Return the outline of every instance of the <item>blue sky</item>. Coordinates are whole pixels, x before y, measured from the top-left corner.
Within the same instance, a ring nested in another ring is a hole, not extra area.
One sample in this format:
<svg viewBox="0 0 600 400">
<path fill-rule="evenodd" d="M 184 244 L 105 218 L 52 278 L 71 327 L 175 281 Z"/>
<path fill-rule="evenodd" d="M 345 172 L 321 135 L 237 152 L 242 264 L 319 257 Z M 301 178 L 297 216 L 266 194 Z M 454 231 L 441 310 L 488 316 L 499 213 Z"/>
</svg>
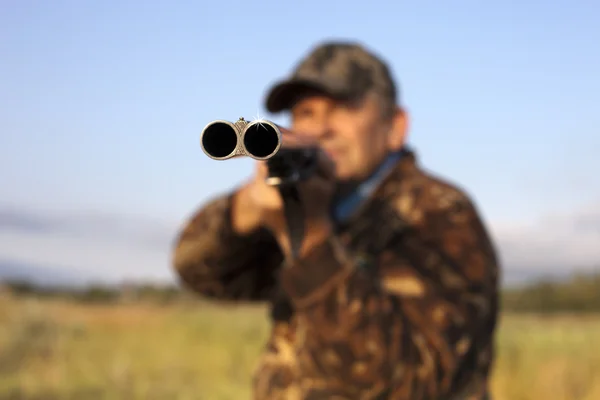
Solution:
<svg viewBox="0 0 600 400">
<path fill-rule="evenodd" d="M 0 214 L 62 223 L 53 230 L 41 230 L 0 220 L 0 258 L 88 271 L 116 279 L 127 277 L 170 277 L 169 242 L 184 219 L 208 198 L 234 186 L 249 175 L 252 165 L 249 160 L 218 162 L 206 158 L 199 147 L 199 131 L 211 120 L 263 116 L 285 124 L 286 117 L 267 114 L 262 106 L 267 86 L 288 74 L 296 62 L 319 41 L 335 38 L 358 40 L 386 58 L 401 86 L 401 100 L 411 114 L 411 141 L 425 167 L 461 185 L 473 196 L 500 246 L 505 263 L 522 269 L 600 264 L 600 188 L 598 152 L 600 148 L 600 55 L 598 51 L 600 6 L 591 1 L 574 0 L 501 2 L 455 1 L 394 2 L 378 0 L 357 3 L 337 1 L 251 2 L 224 0 L 216 2 L 60 1 L 3 1 L 0 14 Z"/>
</svg>

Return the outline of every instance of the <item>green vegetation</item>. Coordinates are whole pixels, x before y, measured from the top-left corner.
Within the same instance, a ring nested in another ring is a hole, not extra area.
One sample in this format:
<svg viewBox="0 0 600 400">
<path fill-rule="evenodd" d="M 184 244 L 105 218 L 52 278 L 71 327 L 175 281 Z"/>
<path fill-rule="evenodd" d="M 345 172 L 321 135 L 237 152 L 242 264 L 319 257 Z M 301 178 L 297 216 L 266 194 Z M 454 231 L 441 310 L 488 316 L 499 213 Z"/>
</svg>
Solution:
<svg viewBox="0 0 600 400">
<path fill-rule="evenodd" d="M 583 313 L 600 311 L 600 272 L 592 274 L 578 274 L 564 281 L 543 280 L 521 288 L 506 289 L 503 294 L 503 310 L 513 312 L 530 312 L 545 313 L 566 312 Z"/>
<path fill-rule="evenodd" d="M 0 289 L 0 399 L 174 399 L 241 400 L 250 398 L 250 381 L 253 368 L 265 342 L 269 329 L 266 309 L 262 306 L 238 305 L 219 305 L 201 300 L 189 293 L 170 287 L 163 288 L 151 286 L 112 288 L 98 286 L 82 290 L 45 290 L 15 282 Z M 600 278 L 591 276 L 560 283 L 541 283 L 525 288 L 507 290 L 504 295 L 504 309 L 497 337 L 497 356 L 492 383 L 494 400 L 590 400 L 600 398 L 600 351 L 600 316 L 590 312 L 599 310 Z M 581 306 L 589 301 L 595 306 Z"/>
<path fill-rule="evenodd" d="M 600 272 L 585 274 L 577 274 L 567 280 L 559 281 L 548 279 L 537 282 L 521 287 L 508 288 L 502 291 L 502 311 L 513 313 L 577 313 L 600 312 Z M 67 299 L 87 303 L 110 304 L 137 301 L 146 301 L 161 304 L 170 304 L 182 302 L 193 302 L 198 300 L 194 294 L 175 286 L 169 285 L 156 285 L 146 284 L 111 286 L 96 284 L 83 288 L 75 289 L 67 287 L 61 288 L 47 288 L 39 287 L 27 282 L 14 281 L 4 283 L 5 290 L 20 296 L 35 297 L 41 299 Z"/>
</svg>

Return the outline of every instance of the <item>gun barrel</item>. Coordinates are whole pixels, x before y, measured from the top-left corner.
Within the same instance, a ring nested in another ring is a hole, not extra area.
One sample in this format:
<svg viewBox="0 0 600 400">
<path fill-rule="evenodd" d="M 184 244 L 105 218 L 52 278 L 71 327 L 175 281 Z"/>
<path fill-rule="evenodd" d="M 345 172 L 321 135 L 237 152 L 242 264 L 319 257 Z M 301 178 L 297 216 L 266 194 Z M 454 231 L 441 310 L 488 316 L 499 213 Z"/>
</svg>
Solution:
<svg viewBox="0 0 600 400">
<path fill-rule="evenodd" d="M 249 122 L 241 118 L 237 122 L 233 123 L 222 120 L 211 121 L 202 131 L 200 141 L 202 149 L 206 155 L 213 159 L 220 160 L 224 160 L 240 156 L 247 156 L 259 160 L 267 160 L 274 156 L 279 150 L 281 146 L 281 130 L 272 122 L 265 120 Z"/>
<path fill-rule="evenodd" d="M 227 121 L 221 120 L 217 120 L 209 123 L 202 131 L 200 139 L 201 148 L 209 157 L 218 160 L 222 160 L 231 158 L 237 155 L 239 146 L 239 135 L 238 130 L 235 125 Z"/>
</svg>

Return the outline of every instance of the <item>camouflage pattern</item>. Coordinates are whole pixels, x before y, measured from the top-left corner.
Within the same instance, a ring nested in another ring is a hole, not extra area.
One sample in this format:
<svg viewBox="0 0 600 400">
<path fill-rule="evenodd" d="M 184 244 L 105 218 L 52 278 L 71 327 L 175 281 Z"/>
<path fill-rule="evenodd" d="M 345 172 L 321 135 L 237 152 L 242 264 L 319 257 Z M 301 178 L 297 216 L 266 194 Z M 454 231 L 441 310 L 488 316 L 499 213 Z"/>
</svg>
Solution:
<svg viewBox="0 0 600 400">
<path fill-rule="evenodd" d="M 254 400 L 376 399 L 410 400 L 431 399 L 478 400 L 487 399 L 488 378 L 493 360 L 494 337 L 498 308 L 498 264 L 494 248 L 473 203 L 462 190 L 419 169 L 414 153 L 409 152 L 385 179 L 375 193 L 346 226 L 340 226 L 336 235 L 304 259 L 282 268 L 282 256 L 273 238 L 264 230 L 244 238 L 234 235 L 229 217 L 231 194 L 215 199 L 200 210 L 183 231 L 174 253 L 174 264 L 183 283 L 203 295 L 214 298 L 269 302 L 272 308 L 273 328 L 254 377 Z"/>
<path fill-rule="evenodd" d="M 388 66 L 380 58 L 357 43 L 336 42 L 322 43 L 311 51 L 296 67 L 290 78 L 274 85 L 267 95 L 266 107 L 269 111 L 274 113 L 290 109 L 298 95 L 302 93 L 302 88 L 312 88 L 326 93 L 331 97 L 347 100 L 362 100 L 367 93 L 374 93 L 381 99 L 383 108 L 390 110 L 397 104 L 397 88 Z"/>
</svg>

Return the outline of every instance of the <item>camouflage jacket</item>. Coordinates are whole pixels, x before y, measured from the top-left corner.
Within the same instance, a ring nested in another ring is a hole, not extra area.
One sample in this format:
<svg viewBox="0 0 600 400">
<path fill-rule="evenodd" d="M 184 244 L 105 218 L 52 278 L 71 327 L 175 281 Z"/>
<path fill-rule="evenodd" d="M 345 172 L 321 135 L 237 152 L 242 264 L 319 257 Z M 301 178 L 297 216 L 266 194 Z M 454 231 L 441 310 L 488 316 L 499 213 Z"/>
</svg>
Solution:
<svg viewBox="0 0 600 400">
<path fill-rule="evenodd" d="M 346 226 L 339 226 L 335 237 L 292 265 L 282 266 L 283 257 L 272 236 L 264 230 L 242 238 L 231 230 L 230 213 L 231 193 L 210 201 L 188 223 L 178 239 L 174 255 L 174 266 L 183 283 L 206 297 L 231 300 L 266 301 L 271 304 L 273 329 L 254 377 L 254 400 L 376 399 L 405 400 L 435 399 L 478 400 L 487 398 L 488 380 L 492 363 L 498 304 L 498 264 L 494 248 L 474 204 L 462 190 L 419 169 L 413 152 L 398 163 Z"/>
</svg>

